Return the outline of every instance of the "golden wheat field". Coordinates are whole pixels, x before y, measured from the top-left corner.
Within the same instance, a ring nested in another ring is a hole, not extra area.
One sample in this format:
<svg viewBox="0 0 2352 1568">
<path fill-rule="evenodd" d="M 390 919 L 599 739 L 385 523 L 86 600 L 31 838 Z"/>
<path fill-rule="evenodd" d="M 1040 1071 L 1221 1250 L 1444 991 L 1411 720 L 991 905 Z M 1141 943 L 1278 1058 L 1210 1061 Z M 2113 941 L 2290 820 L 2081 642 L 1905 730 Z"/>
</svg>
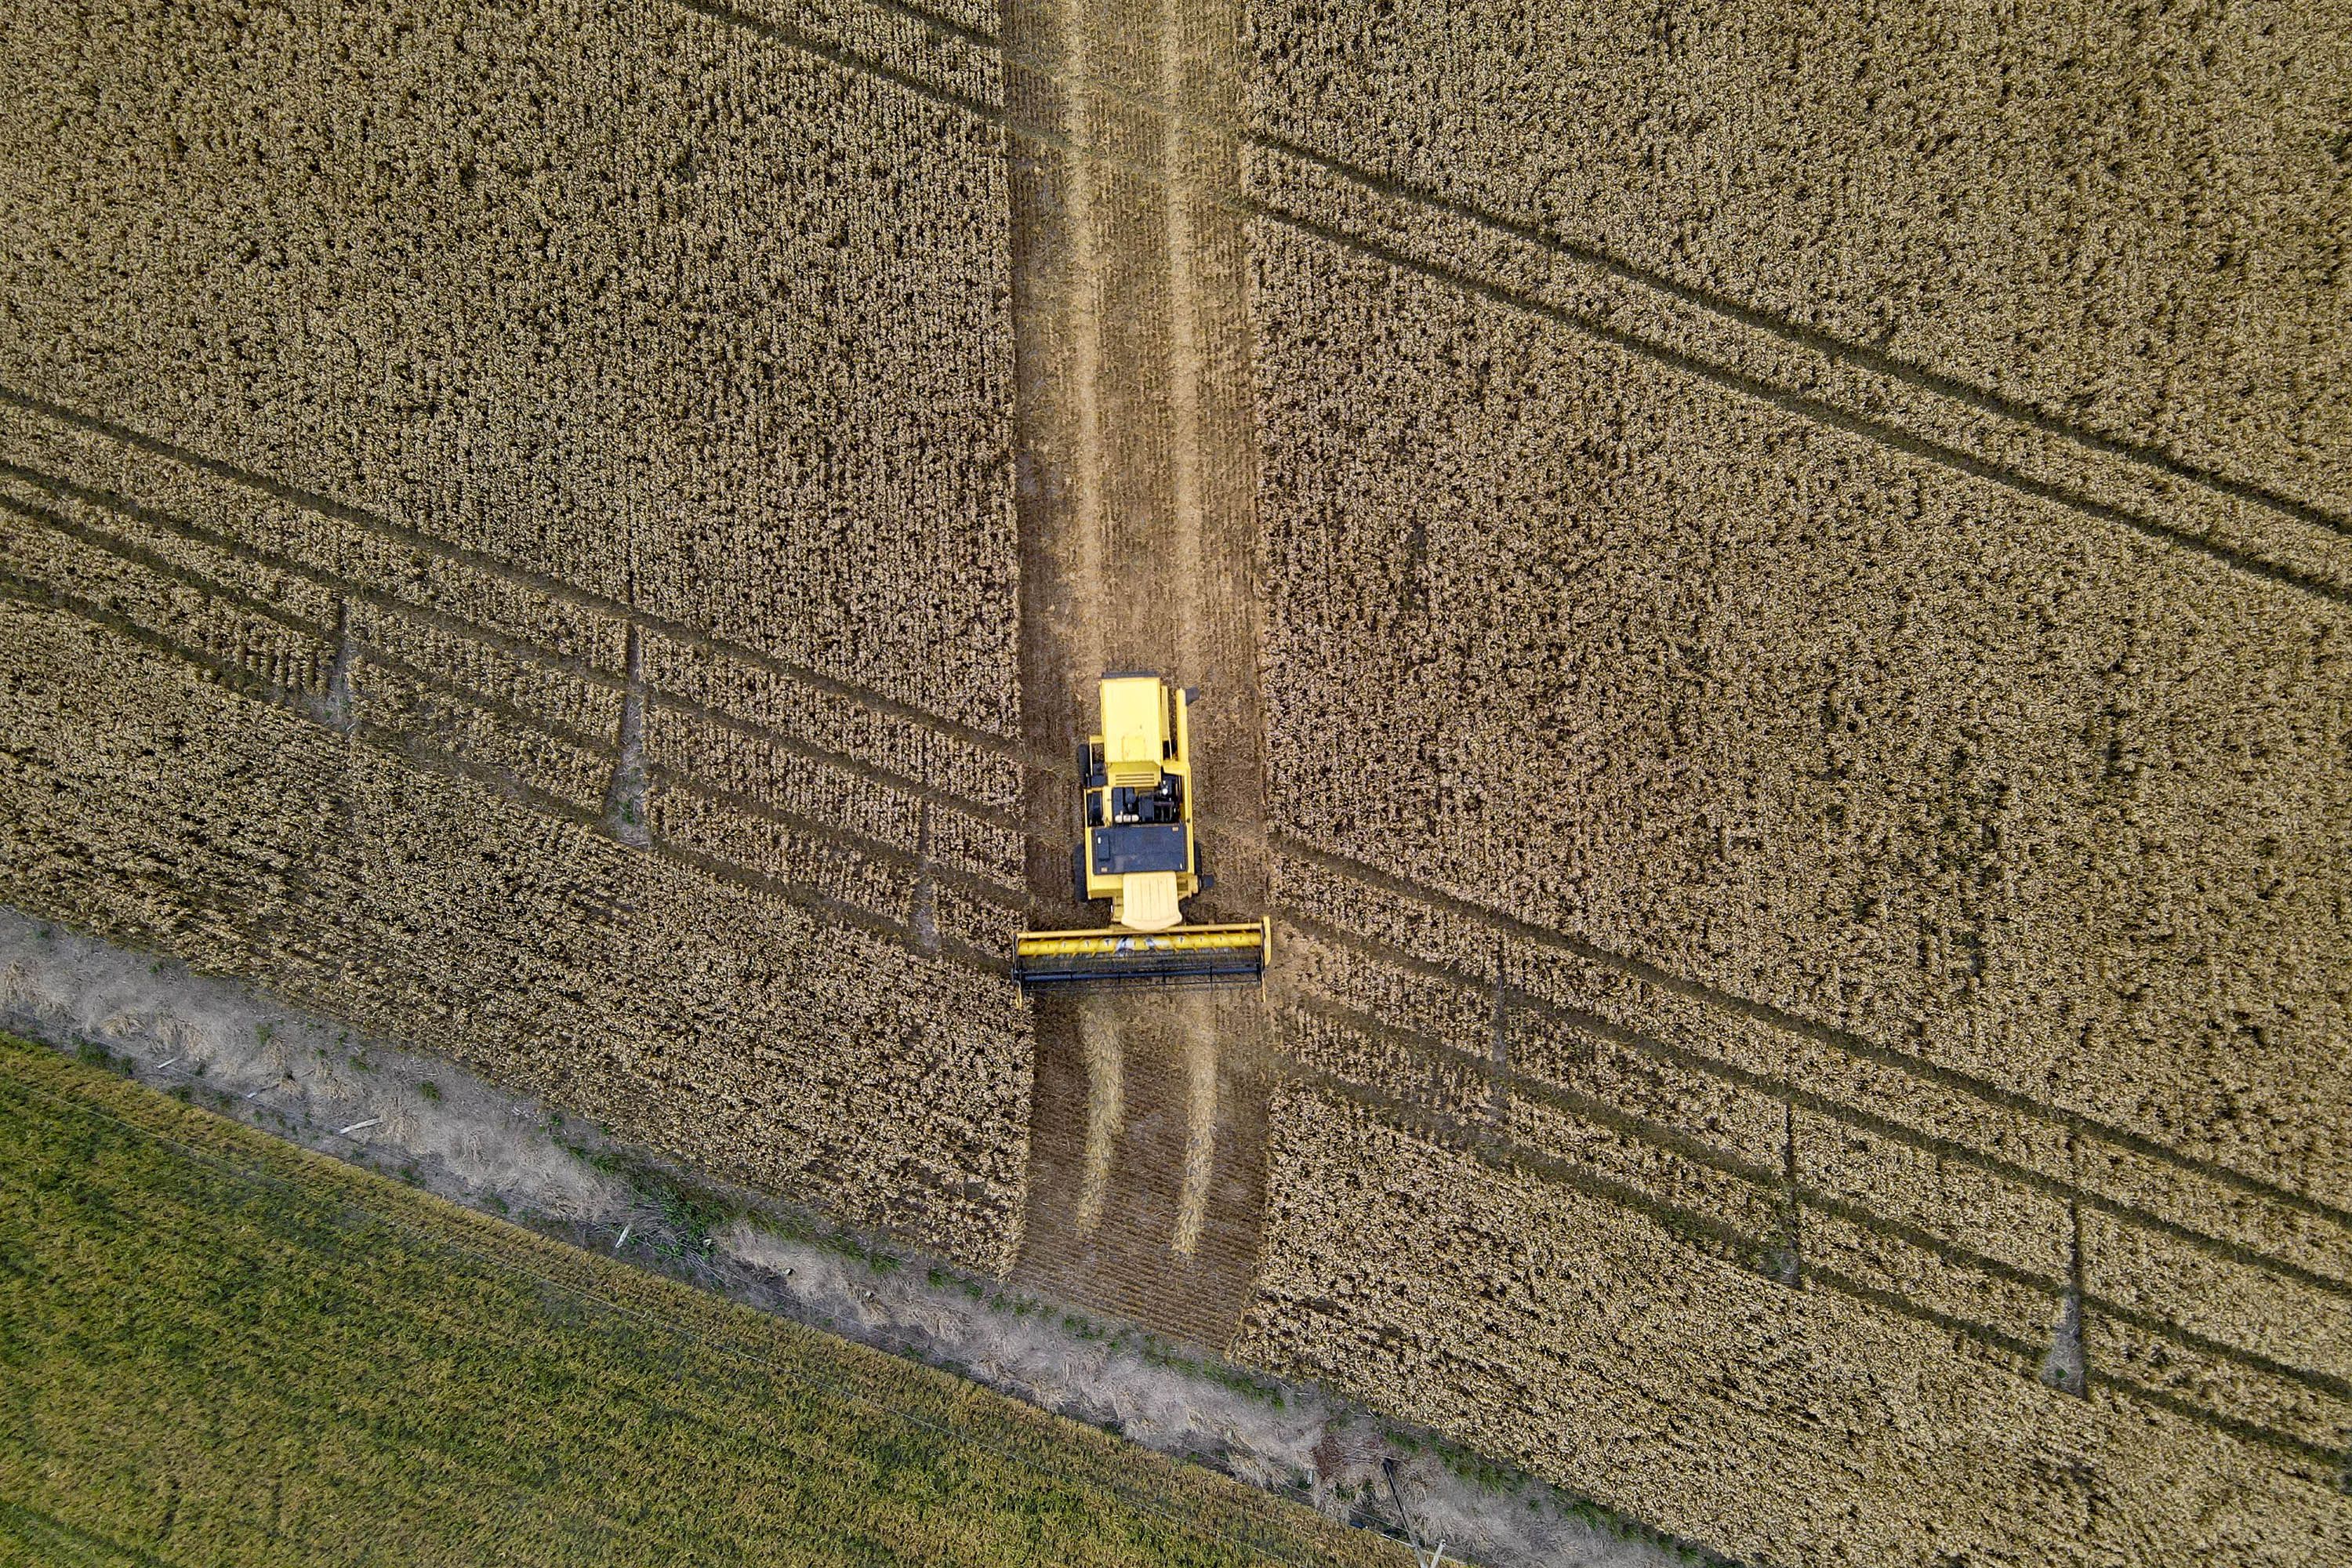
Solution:
<svg viewBox="0 0 2352 1568">
<path fill-rule="evenodd" d="M 12 657 L 10 795 L 37 835 L 9 860 L 13 896 L 436 1045 L 714 1168 L 824 1200 L 992 1268 L 1017 1247 L 1027 1027 L 992 965 L 1020 892 L 1014 762 L 1006 250 L 993 61 L 928 43 L 898 15 L 854 7 L 785 33 L 670 5 L 375 8 L 331 4 L 262 9 L 11 7 L 7 332 L 0 340 Z M 912 51 L 904 73 L 844 70 L 834 58 Z"/>
<path fill-rule="evenodd" d="M 0 18 L 0 900 L 446 1053 L 684 1162 L 1339 1391 L 1701 1547 L 1754 1563 L 2332 1563 L 2352 1559 L 2352 66 L 2344 6 L 1790 8 L 1223 0 L 24 0 Z M 1196 680 L 1209 917 L 1276 921 L 1262 998 L 1024 999 L 1006 960 L 1025 924 L 1069 919 L 1070 749 L 1103 668 Z"/>
</svg>

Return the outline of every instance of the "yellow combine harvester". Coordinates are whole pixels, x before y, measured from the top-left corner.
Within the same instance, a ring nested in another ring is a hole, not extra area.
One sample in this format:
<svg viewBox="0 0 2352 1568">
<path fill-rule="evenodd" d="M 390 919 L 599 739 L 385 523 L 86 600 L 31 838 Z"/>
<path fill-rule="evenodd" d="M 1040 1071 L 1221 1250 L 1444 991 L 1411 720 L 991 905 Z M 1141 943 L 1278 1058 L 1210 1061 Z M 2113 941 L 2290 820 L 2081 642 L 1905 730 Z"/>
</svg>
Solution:
<svg viewBox="0 0 2352 1568">
<path fill-rule="evenodd" d="M 1210 886 L 1194 833 L 1188 713 L 1192 693 L 1169 688 L 1156 674 L 1108 674 L 1100 682 L 1101 731 L 1078 748 L 1080 798 L 1077 847 L 1074 858 L 1074 893 L 1081 902 L 1108 898 L 1111 902 L 1110 925 L 1095 929 L 1024 933 L 1018 940 L 1013 973 L 1024 986 L 1137 980 L 1171 982 L 1244 980 L 1262 975 L 1270 950 L 1270 922 L 1233 925 L 1184 925 L 1180 902 Z"/>
</svg>

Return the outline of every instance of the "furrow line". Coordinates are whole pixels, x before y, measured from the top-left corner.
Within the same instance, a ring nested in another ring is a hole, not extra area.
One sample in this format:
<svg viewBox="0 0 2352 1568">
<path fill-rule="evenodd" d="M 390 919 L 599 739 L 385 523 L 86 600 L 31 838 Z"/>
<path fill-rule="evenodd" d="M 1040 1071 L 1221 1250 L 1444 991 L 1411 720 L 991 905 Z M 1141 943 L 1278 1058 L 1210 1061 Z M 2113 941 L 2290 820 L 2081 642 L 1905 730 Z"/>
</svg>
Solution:
<svg viewBox="0 0 2352 1568">
<path fill-rule="evenodd" d="M 1238 139 L 1251 148 L 1296 160 L 1383 198 L 1445 215 L 1744 328 L 2026 429 L 2203 489 L 2217 496 L 2324 531 L 2352 538 L 2352 521 L 2300 499 L 2150 447 L 2073 425 L 2028 404 L 1635 265 L 1597 248 L 1561 237 L 1536 223 L 1510 217 L 1386 174 L 1370 171 L 1275 132 L 1251 130 Z M 896 0 L 876 2 L 939 34 L 997 52 L 1006 68 L 1017 68 L 1069 89 L 1099 94 L 1179 127 L 1223 131 L 1165 98 L 1004 47 L 999 39 Z M 1202 192 L 1200 198 L 1239 208 L 1248 215 L 1288 218 L 1291 215 L 1247 200 L 1235 204 Z M 735 15 L 705 0 L 677 0 L 678 5 L 724 19 Z M 2063 504 L 2101 506 L 2053 494 Z M 1350 248 L 1370 248 L 1369 243 L 1349 237 Z M 1064 148 L 1098 157 L 1089 148 Z"/>
<path fill-rule="evenodd" d="M 1981 1272 L 2057 1299 L 2067 1284 L 2062 1277 L 2044 1276 L 1960 1244 L 1912 1222 L 1879 1214 L 1839 1194 L 1785 1180 L 1780 1173 L 1725 1153 L 1697 1139 L 1569 1089 L 1507 1070 L 1498 1078 L 1511 1089 L 1768 1191 L 1787 1190 L 1804 1206 L 1925 1250 L 1948 1267 Z M 2210 1356 L 2352 1402 L 2352 1380 L 2277 1361 L 2256 1351 L 2232 1346 L 2138 1309 L 2089 1293 L 2083 1303 L 2107 1317 L 2191 1346 Z M 1448 1058 L 1467 1069 L 1485 1066 L 1485 1058 L 1411 1029 L 1387 1024 L 1339 1003 L 1318 997 L 1300 1004 L 1300 1009 L 1424 1056 Z M 1481 1134 L 1536 1159 L 1556 1160 L 1497 1131 Z M 1540 998 L 1525 998 L 1530 1007 L 1541 1006 Z"/>
<path fill-rule="evenodd" d="M 0 403 L 165 459 L 213 478 L 268 495 L 275 500 L 372 531 L 383 539 L 431 552 L 578 608 L 625 620 L 629 619 L 689 647 L 748 663 L 792 681 L 1024 765 L 1031 762 L 1019 742 L 928 711 L 905 701 L 642 610 L 566 582 L 422 532 L 382 516 L 2 384 Z"/>
<path fill-rule="evenodd" d="M 0 491 L 0 510 L 139 566 L 164 579 L 323 640 L 332 638 L 337 628 L 331 624 L 311 620 L 236 587 L 219 583 L 159 555 L 146 548 L 79 522 L 57 512 Z M 0 476 L 16 477 L 24 471 L 0 462 Z"/>
<path fill-rule="evenodd" d="M 666 765 L 655 770 L 677 785 L 780 825 L 843 843 L 863 855 L 936 876 L 1005 909 L 1026 913 L 1019 894 L 979 876 L 917 856 L 840 825 L 830 825 L 730 792 Z M 0 507 L 142 567 L 165 579 L 310 636 L 331 640 L 336 628 L 311 621 L 121 540 L 0 493 Z M 499 695 L 476 689 L 367 640 L 360 657 L 433 691 L 449 696 L 515 726 L 589 753 L 608 754 L 615 749 L 612 737 L 589 734 L 548 715 L 531 711 Z M 866 776 L 917 800 L 932 800 L 986 819 L 986 813 L 918 781 L 904 781 L 876 767 L 731 720 L 708 714 L 681 700 L 661 696 L 658 704 L 696 712 L 698 717 L 718 717 L 740 731 L 856 776 Z M 297 565 L 281 567 L 331 588 L 345 587 L 352 596 L 410 614 L 410 606 L 389 596 Z M 621 684 L 561 656 L 542 654 L 539 661 L 574 676 L 616 688 Z M 418 618 L 471 637 L 465 622 L 419 610 Z M 478 639 L 509 651 L 529 652 L 529 647 L 489 635 Z M 247 550 L 239 553 L 267 563 L 267 552 Z M 199 537 L 204 531 L 190 526 L 183 536 Z M 0 462 L 0 474 L 23 472 Z M 148 513 L 139 521 L 155 522 L 157 514 Z"/>
<path fill-rule="evenodd" d="M 789 24 L 744 13 L 709 0 L 672 0 L 677 6 L 720 25 L 770 39 L 850 74 L 879 80 L 939 104 L 958 110 L 983 121 L 1002 126 L 1005 112 L 1002 103 L 992 103 L 928 80 L 913 73 L 820 38 Z M 961 37 L 962 30 L 909 7 L 889 6 L 929 27 Z M 994 51 L 992 41 L 977 46 Z"/>
<path fill-rule="evenodd" d="M 31 519 L 63 534 L 143 567 L 158 576 L 285 626 L 324 640 L 332 640 L 337 630 L 162 558 L 142 548 L 0 493 L 0 509 Z M 370 665 L 387 669 L 424 688 L 457 700 L 508 722 L 586 752 L 610 752 L 614 747 L 610 738 L 589 735 L 552 717 L 530 711 L 503 697 L 472 688 L 371 643 L 361 656 Z M 14 581 L 33 584 L 62 604 L 72 600 L 50 585 L 11 574 Z M 217 668 L 216 663 L 175 643 L 188 661 Z M 370 601 L 395 604 L 381 595 L 368 595 Z M 419 618 L 433 621 L 444 618 L 420 614 Z M 563 663 L 551 655 L 546 663 Z M 565 673 L 584 674 L 567 666 Z"/>
<path fill-rule="evenodd" d="M 1033 912 L 1025 894 L 927 857 L 752 796 L 731 791 L 661 764 L 648 763 L 648 774 L 667 787 L 686 791 L 733 811 L 839 845 L 865 858 L 925 875 L 959 888 L 1003 910 L 1026 916 Z"/>
<path fill-rule="evenodd" d="M 1794 1105 L 1940 1158 L 1963 1163 L 2064 1202 L 2077 1203 L 2191 1246 L 2229 1262 L 2262 1268 L 2329 1296 L 2352 1300 L 2352 1283 L 2193 1228 L 1965 1143 L 1905 1125 L 1823 1096 L 1812 1089 L 1662 1040 L 1592 1014 L 1513 988 L 1512 1006 L 1664 1061 Z M 1374 960 L 1459 987 L 1475 977 L 1389 946 L 1380 940 L 1340 930 L 1299 910 L 1281 909 L 1280 918 L 1321 941 L 1357 951 Z M 1425 1037 L 1391 1025 L 1381 1026 L 1400 1041 Z M 1433 1048 L 1457 1054 L 1456 1048 L 1433 1040 Z"/>
<path fill-rule="evenodd" d="M 398 613 L 447 633 L 614 691 L 623 690 L 625 678 L 597 667 L 593 661 L 550 649 L 510 634 L 327 569 L 100 488 L 89 486 L 0 458 L 0 475 L 65 499 L 68 499 L 218 552 L 247 563 L 299 577 L 331 593 Z M 599 613 L 626 614 L 618 605 L 598 605 Z"/>
<path fill-rule="evenodd" d="M 907 0 L 866 0 L 871 8 L 892 12 L 933 32 L 953 37 L 972 47 L 1002 53 L 1002 41 L 996 34 L 911 4 Z"/>
<path fill-rule="evenodd" d="M 1717 1171 L 1769 1190 L 1781 1186 L 1780 1173 L 1728 1153 L 1692 1135 L 1625 1110 L 1604 1100 L 1506 1067 L 1496 1071 L 1490 1057 L 1457 1047 L 1418 1031 L 1387 1023 L 1348 1005 L 1345 1000 L 1318 994 L 1297 1004 L 1299 1010 L 1417 1053 L 1450 1058 L 1463 1068 L 1486 1073 L 1501 1087 L 1588 1119 Z"/>
<path fill-rule="evenodd" d="M 1448 216 L 1747 328 L 1971 408 L 1978 412 L 2162 474 L 2312 527 L 2352 537 L 2352 521 L 2291 496 L 2179 458 L 2160 449 L 2073 426 L 2025 403 L 1644 268 L 1587 245 L 1566 239 L 1530 221 L 1512 218 L 1390 175 L 1373 173 L 1278 134 L 1254 131 L 1246 138 L 1251 146 L 1304 163 L 1381 197 Z"/>
<path fill-rule="evenodd" d="M 870 783 L 941 805 L 1009 832 L 1029 836 L 1017 813 L 963 796 L 866 759 L 831 750 L 798 735 L 765 728 L 740 716 L 710 707 L 673 689 L 648 680 L 646 687 L 648 698 L 657 706 L 735 732 L 815 763 L 834 768 Z"/>
<path fill-rule="evenodd" d="M 1512 1006 L 1677 1066 L 1699 1071 L 1953 1163 L 1968 1165 L 2059 1201 L 2102 1212 L 2239 1266 L 2261 1269 L 2329 1297 L 2352 1300 L 2352 1283 L 2182 1225 L 1982 1151 L 1846 1106 L 1808 1089 L 1639 1033 L 1599 1016 L 1513 989 Z M 2046 1289 L 2050 1282 L 2008 1263 L 1972 1251 L 1818 1189 L 1798 1190 L 1807 1205 L 1936 1252 L 1947 1264 L 1958 1260 L 2018 1283 Z M 2199 1346 L 2217 1355 L 2352 1399 L 2352 1384 L 2326 1373 L 2296 1371 L 2257 1352 L 2225 1347 L 2197 1331 L 2105 1298 L 2088 1298 L 2109 1317 Z M 1646 1118 L 1611 1108 L 1612 1116 L 1580 1112 L 1717 1171 L 1772 1187 L 1771 1174 L 1675 1129 L 1660 1129 Z M 1352 948 L 1381 962 L 1460 987 L 1465 975 L 1286 910 L 1282 919 L 1325 942 Z M 1346 1000 L 1320 993 L 1308 1005 L 1423 1055 L 1468 1063 L 1469 1054 L 1439 1039 L 1360 1014 Z M 1516 1073 L 1511 1080 L 1524 1093 L 1572 1110 L 1580 1095 Z"/>
</svg>

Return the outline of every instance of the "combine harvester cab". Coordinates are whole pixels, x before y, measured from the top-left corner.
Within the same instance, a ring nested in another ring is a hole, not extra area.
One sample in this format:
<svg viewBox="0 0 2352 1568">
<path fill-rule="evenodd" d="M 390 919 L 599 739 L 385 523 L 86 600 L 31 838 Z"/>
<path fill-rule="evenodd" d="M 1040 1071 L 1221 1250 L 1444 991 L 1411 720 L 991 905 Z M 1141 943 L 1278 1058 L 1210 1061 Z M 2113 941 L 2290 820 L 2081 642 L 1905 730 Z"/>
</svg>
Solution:
<svg viewBox="0 0 2352 1568">
<path fill-rule="evenodd" d="M 1181 901 L 1209 888 L 1195 837 L 1189 742 L 1190 691 L 1170 688 L 1157 674 L 1106 674 L 1100 684 L 1101 731 L 1078 748 L 1080 803 L 1072 876 L 1078 900 L 1110 900 L 1110 924 L 1102 928 L 1023 933 L 1018 942 L 1013 972 L 1024 987 L 1108 982 L 1244 983 L 1261 977 L 1270 952 L 1270 924 L 1190 925 L 1182 923 Z"/>
</svg>

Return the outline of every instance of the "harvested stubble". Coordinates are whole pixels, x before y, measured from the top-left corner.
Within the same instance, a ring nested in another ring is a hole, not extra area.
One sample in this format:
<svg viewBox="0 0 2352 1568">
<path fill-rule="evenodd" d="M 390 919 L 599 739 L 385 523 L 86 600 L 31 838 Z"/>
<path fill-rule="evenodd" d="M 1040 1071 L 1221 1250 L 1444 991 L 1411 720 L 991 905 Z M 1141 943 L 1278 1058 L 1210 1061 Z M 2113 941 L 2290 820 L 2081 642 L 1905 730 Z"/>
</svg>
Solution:
<svg viewBox="0 0 2352 1568">
<path fill-rule="evenodd" d="M 1262 1363 L 1323 1379 L 1717 1549 L 1766 1561 L 1882 1563 L 2019 1559 L 2048 1563 L 2211 1561 L 2318 1567 L 2352 1552 L 2352 1506 L 2324 1465 L 2283 1466 L 2272 1451 L 2095 1387 L 2087 1400 L 2042 1385 L 2005 1354 L 1832 1291 L 1786 1288 L 1689 1246 L 1650 1219 L 1569 1187 L 1409 1134 L 1316 1090 L 1291 1087 L 1277 1098 L 1262 1291 L 1237 1348 Z"/>
<path fill-rule="evenodd" d="M 0 1562 L 318 1563 L 488 1561 L 512 1564 L 740 1563 L 786 1555 L 796 1564 L 1184 1564 L 1399 1563 L 1402 1550 L 1287 1503 L 916 1365 L 774 1320 L 303 1152 L 19 1042 L 0 1037 L 0 1223 L 11 1264 L 4 1313 L 12 1368 L 0 1401 Z"/>
<path fill-rule="evenodd" d="M 1461 203 L 1641 270 L 1686 295 L 1785 321 L 1787 333 L 1945 378 L 2032 413 L 2343 513 L 2352 507 L 2352 316 L 2342 306 L 2347 258 L 2343 80 L 2352 78 L 2352 16 L 2340 3 L 2289 7 L 1822 8 L 1782 4 L 1676 7 L 1544 0 L 1529 6 L 1412 0 L 1378 7 L 1327 3 L 1252 6 L 1252 128 L 1428 195 Z"/>
</svg>

